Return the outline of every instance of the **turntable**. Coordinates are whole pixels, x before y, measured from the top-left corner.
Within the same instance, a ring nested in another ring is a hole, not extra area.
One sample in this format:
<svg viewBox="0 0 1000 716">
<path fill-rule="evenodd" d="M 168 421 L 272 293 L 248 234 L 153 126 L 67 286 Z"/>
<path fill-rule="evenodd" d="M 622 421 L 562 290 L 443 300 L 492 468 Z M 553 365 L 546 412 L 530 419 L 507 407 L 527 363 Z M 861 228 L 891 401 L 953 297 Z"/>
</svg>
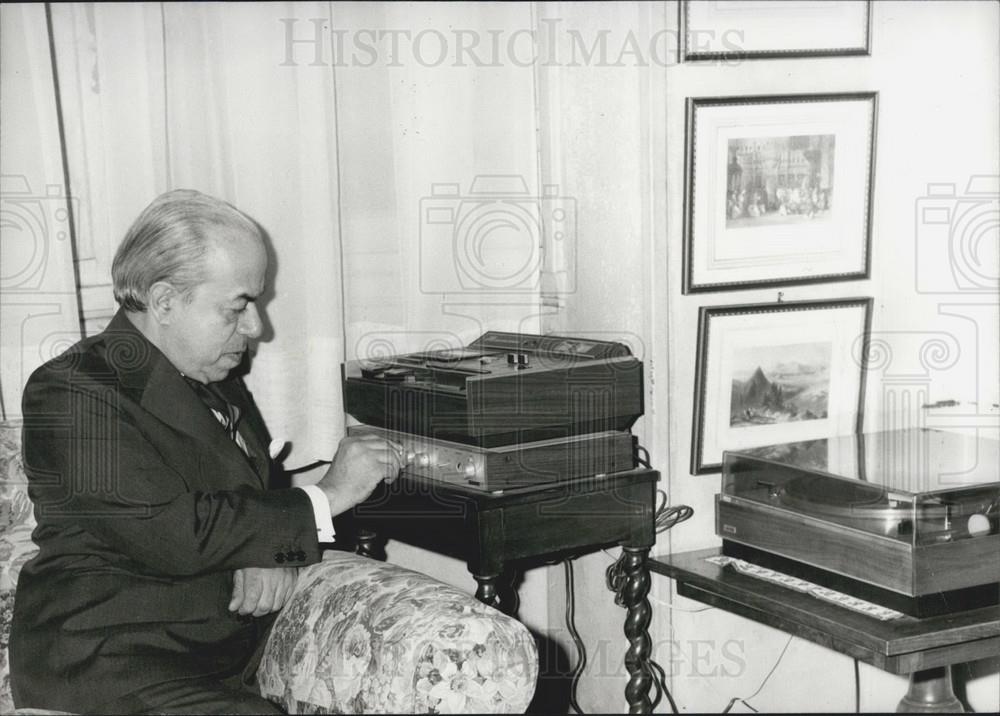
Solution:
<svg viewBox="0 0 1000 716">
<path fill-rule="evenodd" d="M 1000 442 L 926 429 L 914 429 L 847 436 L 726 452 L 723 463 L 722 490 L 716 501 L 716 531 L 723 539 L 724 553 L 916 616 L 929 616 L 1000 602 Z"/>
</svg>

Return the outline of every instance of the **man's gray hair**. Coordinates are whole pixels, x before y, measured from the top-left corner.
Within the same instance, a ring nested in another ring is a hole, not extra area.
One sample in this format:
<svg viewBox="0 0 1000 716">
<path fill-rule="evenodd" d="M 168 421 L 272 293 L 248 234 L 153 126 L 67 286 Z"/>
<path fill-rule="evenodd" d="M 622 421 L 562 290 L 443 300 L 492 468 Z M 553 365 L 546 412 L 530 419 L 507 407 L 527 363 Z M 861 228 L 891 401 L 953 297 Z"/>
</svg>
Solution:
<svg viewBox="0 0 1000 716">
<path fill-rule="evenodd" d="M 146 207 L 132 225 L 117 250 L 112 265 L 114 299 L 127 311 L 146 311 L 148 291 L 155 282 L 168 282 L 185 296 L 204 279 L 204 257 L 214 240 L 224 236 L 247 235 L 260 236 L 260 230 L 250 218 L 228 203 L 197 191 L 179 189 L 162 194 Z"/>
</svg>

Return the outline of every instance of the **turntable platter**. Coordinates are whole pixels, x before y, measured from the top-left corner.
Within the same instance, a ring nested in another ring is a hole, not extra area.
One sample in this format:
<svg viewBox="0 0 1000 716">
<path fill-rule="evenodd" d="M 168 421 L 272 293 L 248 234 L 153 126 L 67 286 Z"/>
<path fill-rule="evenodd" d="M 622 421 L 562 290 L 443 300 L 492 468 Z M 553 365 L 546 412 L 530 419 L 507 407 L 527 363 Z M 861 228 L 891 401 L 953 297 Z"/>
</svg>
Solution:
<svg viewBox="0 0 1000 716">
<path fill-rule="evenodd" d="M 816 475 L 805 475 L 791 480 L 784 485 L 778 496 L 780 505 L 794 510 L 815 515 L 853 527 L 900 539 L 908 539 L 913 531 L 911 503 L 891 500 L 886 490 L 869 483 L 841 480 L 830 480 Z"/>
<path fill-rule="evenodd" d="M 782 493 L 782 503 L 809 508 L 823 507 L 850 508 L 866 507 L 878 505 L 888 505 L 886 490 L 877 486 L 858 481 L 834 480 L 824 479 L 819 476 L 809 475 L 795 478 L 784 485 Z"/>
</svg>

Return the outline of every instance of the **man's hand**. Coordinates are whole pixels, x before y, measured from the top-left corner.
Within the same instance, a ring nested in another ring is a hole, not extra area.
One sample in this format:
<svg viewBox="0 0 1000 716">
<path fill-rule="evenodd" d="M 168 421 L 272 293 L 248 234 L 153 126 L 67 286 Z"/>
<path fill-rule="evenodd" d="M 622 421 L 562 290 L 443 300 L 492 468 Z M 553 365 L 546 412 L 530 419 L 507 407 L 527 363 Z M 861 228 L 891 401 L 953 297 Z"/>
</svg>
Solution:
<svg viewBox="0 0 1000 716">
<path fill-rule="evenodd" d="M 330 502 L 331 512 L 335 516 L 364 501 L 374 490 L 378 483 L 384 479 L 388 482 L 395 480 L 405 462 L 401 445 L 381 437 L 369 434 L 345 437 L 341 442 L 330 468 L 317 484 L 324 492 Z"/>
<path fill-rule="evenodd" d="M 297 578 L 297 568 L 245 568 L 235 570 L 233 577 L 233 594 L 227 609 L 243 615 L 251 615 L 258 617 L 282 609 L 293 593 Z"/>
</svg>

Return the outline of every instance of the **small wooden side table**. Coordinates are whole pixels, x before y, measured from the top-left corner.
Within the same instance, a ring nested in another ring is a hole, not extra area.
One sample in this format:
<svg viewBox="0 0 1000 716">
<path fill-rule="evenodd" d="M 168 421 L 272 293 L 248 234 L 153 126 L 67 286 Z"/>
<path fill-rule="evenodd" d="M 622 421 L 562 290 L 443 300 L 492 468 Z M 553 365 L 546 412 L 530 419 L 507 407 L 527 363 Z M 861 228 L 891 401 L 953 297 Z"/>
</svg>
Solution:
<svg viewBox="0 0 1000 716">
<path fill-rule="evenodd" d="M 909 690 L 897 707 L 900 712 L 953 713 L 964 709 L 954 694 L 951 677 L 951 665 L 997 655 L 1000 651 L 1000 606 L 988 607 L 923 619 L 904 617 L 888 621 L 881 621 L 806 594 L 706 562 L 706 558 L 721 554 L 721 548 L 712 548 L 649 559 L 650 570 L 676 580 L 678 594 L 771 626 L 843 653 L 894 674 L 910 674 Z"/>
<path fill-rule="evenodd" d="M 352 511 L 350 528 L 357 534 L 359 553 L 376 558 L 384 557 L 379 542 L 389 537 L 463 559 L 478 585 L 476 596 L 480 601 L 513 613 L 516 593 L 513 600 L 502 603 L 500 579 L 509 564 L 522 560 L 590 552 L 608 546 L 620 545 L 627 556 L 625 564 L 627 583 L 623 594 L 627 611 L 623 628 L 629 644 L 624 660 L 630 676 L 624 693 L 631 713 L 649 713 L 652 677 L 649 665 L 652 644 L 647 630 L 650 620 L 648 552 L 655 542 L 655 488 L 659 472 L 639 469 L 615 474 L 509 489 L 494 494 L 466 487 L 402 476 L 390 485 L 381 485 L 371 497 Z"/>
</svg>

